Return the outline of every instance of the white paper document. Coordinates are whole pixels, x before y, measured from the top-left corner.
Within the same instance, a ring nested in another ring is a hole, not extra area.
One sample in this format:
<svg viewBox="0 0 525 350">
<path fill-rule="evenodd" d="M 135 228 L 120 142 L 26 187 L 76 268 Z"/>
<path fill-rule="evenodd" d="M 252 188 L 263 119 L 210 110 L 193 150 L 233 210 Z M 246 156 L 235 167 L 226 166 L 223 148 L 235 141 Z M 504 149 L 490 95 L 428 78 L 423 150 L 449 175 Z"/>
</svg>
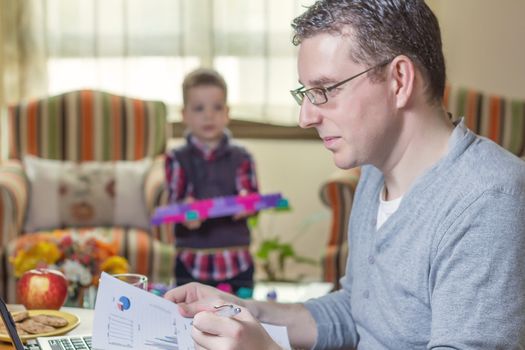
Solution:
<svg viewBox="0 0 525 350">
<path fill-rule="evenodd" d="M 92 341 L 94 350 L 117 350 L 121 349 L 154 350 L 195 350 L 191 334 L 191 319 L 182 317 L 179 312 L 176 304 L 158 296 L 128 284 L 105 273 L 102 273 L 97 294 L 93 327 Z M 290 349 L 286 327 L 262 324 L 271 337 L 283 348 Z"/>
</svg>

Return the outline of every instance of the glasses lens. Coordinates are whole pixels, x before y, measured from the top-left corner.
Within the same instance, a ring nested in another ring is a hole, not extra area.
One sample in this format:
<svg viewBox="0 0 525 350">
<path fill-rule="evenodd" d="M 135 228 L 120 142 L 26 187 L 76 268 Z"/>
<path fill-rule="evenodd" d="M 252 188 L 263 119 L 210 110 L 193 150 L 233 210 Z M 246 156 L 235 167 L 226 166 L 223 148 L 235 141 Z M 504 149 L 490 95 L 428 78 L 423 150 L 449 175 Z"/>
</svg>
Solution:
<svg viewBox="0 0 525 350">
<path fill-rule="evenodd" d="M 300 106 L 301 106 L 304 99 L 304 92 L 299 90 L 292 90 L 290 92 L 294 99 L 298 104 Z"/>
<path fill-rule="evenodd" d="M 327 98 L 324 90 L 322 89 L 317 88 L 313 88 L 304 92 L 312 104 L 317 105 L 323 104 L 327 102 Z"/>
</svg>

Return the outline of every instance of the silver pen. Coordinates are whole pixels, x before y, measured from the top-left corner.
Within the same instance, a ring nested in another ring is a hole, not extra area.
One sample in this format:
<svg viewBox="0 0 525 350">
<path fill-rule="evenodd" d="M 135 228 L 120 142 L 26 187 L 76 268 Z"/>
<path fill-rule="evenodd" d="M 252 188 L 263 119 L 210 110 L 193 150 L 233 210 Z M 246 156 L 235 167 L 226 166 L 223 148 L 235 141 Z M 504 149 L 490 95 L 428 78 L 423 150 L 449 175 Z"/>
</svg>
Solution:
<svg viewBox="0 0 525 350">
<path fill-rule="evenodd" d="M 240 313 L 241 312 L 241 308 L 230 304 L 226 304 L 224 305 L 218 306 L 214 306 L 215 310 L 215 314 L 222 317 L 232 317 Z M 189 325 L 193 325 L 193 321 L 191 321 Z"/>
<path fill-rule="evenodd" d="M 214 314 L 224 317 L 232 317 L 240 313 L 241 312 L 241 308 L 230 304 L 231 305 L 226 304 L 228 305 L 222 305 L 217 307 L 213 307 L 217 310 Z"/>
</svg>

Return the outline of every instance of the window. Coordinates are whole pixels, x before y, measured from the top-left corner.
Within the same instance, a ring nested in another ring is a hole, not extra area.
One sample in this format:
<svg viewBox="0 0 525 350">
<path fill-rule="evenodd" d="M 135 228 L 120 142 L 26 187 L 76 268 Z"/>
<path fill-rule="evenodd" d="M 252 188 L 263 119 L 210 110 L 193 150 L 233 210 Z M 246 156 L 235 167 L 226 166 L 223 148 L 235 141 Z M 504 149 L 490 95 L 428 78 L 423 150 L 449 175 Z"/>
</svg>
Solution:
<svg viewBox="0 0 525 350">
<path fill-rule="evenodd" d="M 314 2 L 305 0 L 71 0 L 47 0 L 43 11 L 49 94 L 54 94 L 81 88 L 93 88 L 145 98 L 164 100 L 170 107 L 170 119 L 177 120 L 182 99 L 181 85 L 184 74 L 200 66 L 214 67 L 224 76 L 228 84 L 232 118 L 292 125 L 297 123 L 298 108 L 289 97 L 288 90 L 297 84 L 296 49 L 291 43 L 292 31 L 290 24 L 293 18 L 304 11 L 304 6 Z"/>
</svg>

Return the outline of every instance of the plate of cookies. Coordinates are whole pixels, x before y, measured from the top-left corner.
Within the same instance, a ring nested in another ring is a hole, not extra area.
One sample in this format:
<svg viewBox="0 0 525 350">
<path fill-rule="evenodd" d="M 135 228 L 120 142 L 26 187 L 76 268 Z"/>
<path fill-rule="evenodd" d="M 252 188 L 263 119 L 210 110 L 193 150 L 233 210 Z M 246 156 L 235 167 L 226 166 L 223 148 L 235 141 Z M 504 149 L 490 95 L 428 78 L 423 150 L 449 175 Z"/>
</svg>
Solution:
<svg viewBox="0 0 525 350">
<path fill-rule="evenodd" d="M 78 326 L 80 322 L 78 317 L 69 313 L 56 310 L 27 310 L 27 311 L 12 312 L 13 321 L 14 319 L 17 331 L 23 343 L 24 341 L 38 337 L 53 336 L 64 334 Z M 0 318 L 0 340 L 9 342 L 10 338 L 4 324 Z"/>
</svg>

